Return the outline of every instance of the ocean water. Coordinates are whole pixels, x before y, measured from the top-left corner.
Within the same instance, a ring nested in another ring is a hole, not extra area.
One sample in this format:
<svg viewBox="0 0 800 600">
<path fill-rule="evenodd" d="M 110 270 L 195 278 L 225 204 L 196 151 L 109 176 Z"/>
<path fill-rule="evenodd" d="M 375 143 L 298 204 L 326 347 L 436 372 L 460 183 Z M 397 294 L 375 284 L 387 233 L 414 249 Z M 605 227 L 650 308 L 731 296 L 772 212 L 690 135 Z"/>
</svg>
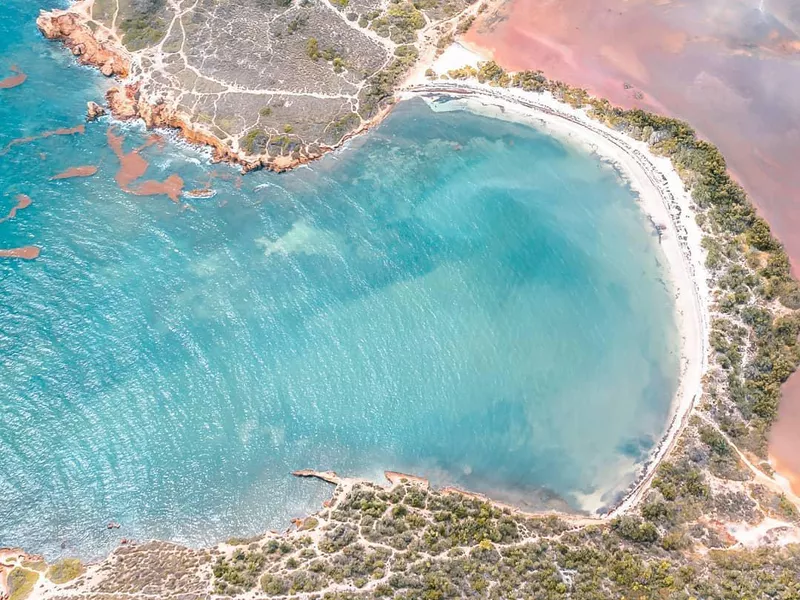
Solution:
<svg viewBox="0 0 800 600">
<path fill-rule="evenodd" d="M 386 122 L 339 153 L 288 174 L 255 173 L 242 178 L 230 167 L 209 164 L 205 154 L 171 142 L 150 144 L 139 153 L 149 164 L 145 179 L 161 180 L 178 173 L 188 189 L 211 186 L 214 198 L 181 200 L 125 193 L 115 182 L 119 161 L 108 144 L 107 131 L 123 136 L 126 153 L 146 144 L 149 132 L 105 121 L 88 124 L 84 133 L 43 137 L 9 147 L 0 157 L 0 213 L 5 214 L 24 193 L 32 202 L 0 225 L 0 249 L 35 245 L 41 249 L 37 260 L 0 258 L 0 545 L 18 545 L 49 556 L 100 557 L 122 538 L 164 538 L 197 544 L 288 526 L 288 519 L 317 509 L 331 488 L 289 476 L 293 469 L 314 468 L 379 479 L 384 469 L 407 471 L 534 507 L 555 496 L 577 509 L 590 496 L 613 502 L 666 426 L 678 373 L 678 342 L 658 239 L 637 207 L 635 197 L 609 165 L 530 128 L 461 112 L 436 114 L 420 101 L 401 103 Z M 0 79 L 15 65 L 29 76 L 21 86 L 0 90 L 0 144 L 83 123 L 86 100 L 99 99 L 107 82 L 37 34 L 34 22 L 39 2 L 7 0 L 0 9 Z M 77 166 L 97 166 L 93 177 L 54 180 L 50 177 Z M 123 524 L 118 531 L 104 528 L 110 519 Z"/>
</svg>

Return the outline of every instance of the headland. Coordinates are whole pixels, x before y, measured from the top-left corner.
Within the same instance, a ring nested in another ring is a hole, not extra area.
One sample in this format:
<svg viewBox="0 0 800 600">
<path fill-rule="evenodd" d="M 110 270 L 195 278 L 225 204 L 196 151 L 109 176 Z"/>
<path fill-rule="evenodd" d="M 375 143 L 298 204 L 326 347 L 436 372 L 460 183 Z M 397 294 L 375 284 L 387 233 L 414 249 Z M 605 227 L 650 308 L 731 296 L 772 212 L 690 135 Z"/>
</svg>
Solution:
<svg viewBox="0 0 800 600">
<path fill-rule="evenodd" d="M 280 172 L 312 161 L 383 120 L 394 100 L 392 93 L 418 58 L 433 55 L 441 45 L 474 20 L 476 12 L 488 5 L 458 0 L 436 0 L 417 5 L 407 1 L 390 3 L 378 0 L 261 3 L 258 7 L 175 2 L 126 3 L 120 0 L 77 0 L 67 9 L 41 13 L 36 24 L 47 39 L 61 40 L 81 64 L 94 66 L 118 82 L 105 93 L 110 113 L 118 119 L 142 119 L 149 128 L 176 128 L 187 141 L 212 147 L 215 160 L 239 164 L 244 172 L 263 168 Z M 238 34 L 232 35 L 217 30 L 220 21 Z"/>
</svg>

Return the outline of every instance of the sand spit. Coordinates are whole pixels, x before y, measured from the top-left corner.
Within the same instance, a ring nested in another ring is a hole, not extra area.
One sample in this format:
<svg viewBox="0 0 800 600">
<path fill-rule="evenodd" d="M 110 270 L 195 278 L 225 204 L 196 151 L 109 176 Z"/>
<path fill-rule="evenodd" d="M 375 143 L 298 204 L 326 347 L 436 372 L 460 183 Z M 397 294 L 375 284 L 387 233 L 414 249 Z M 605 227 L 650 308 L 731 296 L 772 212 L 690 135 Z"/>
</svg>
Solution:
<svg viewBox="0 0 800 600">
<path fill-rule="evenodd" d="M 425 82 L 411 81 L 401 97 L 422 97 L 436 110 L 466 109 L 489 117 L 526 123 L 586 149 L 612 165 L 639 196 L 640 207 L 651 222 L 661 230 L 660 243 L 668 264 L 668 273 L 675 300 L 675 316 L 681 342 L 679 383 L 672 407 L 672 417 L 663 437 L 643 466 L 636 481 L 621 500 L 603 516 L 610 518 L 628 511 L 640 501 L 649 487 L 657 466 L 672 449 L 702 393 L 702 378 L 708 364 L 709 294 L 700 230 L 695 221 L 692 198 L 668 158 L 655 156 L 644 142 L 638 142 L 591 119 L 584 110 L 574 109 L 549 95 L 495 87 L 470 81 L 434 80 Z M 473 65 L 483 59 L 460 44 L 455 44 L 432 67 L 438 73 L 468 64 Z M 603 502 L 597 497 L 593 502 L 586 502 L 582 508 L 595 514 L 603 510 Z M 435 102 L 447 98 L 448 102 Z"/>
</svg>

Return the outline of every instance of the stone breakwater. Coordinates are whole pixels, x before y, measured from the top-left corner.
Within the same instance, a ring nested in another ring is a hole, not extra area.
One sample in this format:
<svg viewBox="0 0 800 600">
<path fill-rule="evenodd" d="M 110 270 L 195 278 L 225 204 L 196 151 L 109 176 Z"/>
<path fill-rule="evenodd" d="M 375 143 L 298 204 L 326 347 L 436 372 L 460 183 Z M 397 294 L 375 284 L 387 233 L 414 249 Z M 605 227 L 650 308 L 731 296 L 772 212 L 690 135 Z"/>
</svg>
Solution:
<svg viewBox="0 0 800 600">
<path fill-rule="evenodd" d="M 95 33 L 89 26 L 90 19 L 88 13 L 94 0 L 83 0 L 67 10 L 42 11 L 36 21 L 38 28 L 47 39 L 61 41 L 83 65 L 95 67 L 105 76 L 119 78 L 119 84 L 107 90 L 105 99 L 112 117 L 121 120 L 141 119 L 149 129 L 176 129 L 188 143 L 211 147 L 213 162 L 225 162 L 240 166 L 243 173 L 263 169 L 278 172 L 284 172 L 308 163 L 340 147 L 352 138 L 365 132 L 381 122 L 391 110 L 391 105 L 382 110 L 333 145 L 319 143 L 303 144 L 288 155 L 270 156 L 253 155 L 227 145 L 203 125 L 192 121 L 191 116 L 178 109 L 168 99 L 148 97 L 142 84 L 148 76 L 146 72 L 134 76 L 133 60 L 112 32 L 100 28 Z M 104 109 L 91 101 L 88 106 L 87 119 L 91 121 L 104 114 Z"/>
</svg>

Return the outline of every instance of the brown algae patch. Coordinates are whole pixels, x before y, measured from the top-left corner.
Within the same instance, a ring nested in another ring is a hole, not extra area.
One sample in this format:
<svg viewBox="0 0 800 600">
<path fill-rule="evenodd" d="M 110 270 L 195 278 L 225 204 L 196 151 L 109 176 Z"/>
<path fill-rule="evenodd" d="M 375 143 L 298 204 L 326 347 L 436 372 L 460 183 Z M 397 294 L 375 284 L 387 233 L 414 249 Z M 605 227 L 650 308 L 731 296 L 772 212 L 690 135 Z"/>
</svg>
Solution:
<svg viewBox="0 0 800 600">
<path fill-rule="evenodd" d="M 98 169 L 96 166 L 90 165 L 86 165 L 84 166 L 72 167 L 52 177 L 51 180 L 58 180 L 79 177 L 90 177 L 97 173 Z"/>
<path fill-rule="evenodd" d="M 140 196 L 167 195 L 173 202 L 178 203 L 184 184 L 183 180 L 178 174 L 173 174 L 163 181 L 149 180 L 143 181 L 137 188 L 125 190 L 130 193 Z"/>
<path fill-rule="evenodd" d="M 0 249 L 0 258 L 16 258 L 28 260 L 32 260 L 38 258 L 40 254 L 40 248 L 37 246 L 25 246 L 21 247 L 8 249 Z"/>
<path fill-rule="evenodd" d="M 16 216 L 17 211 L 27 208 L 32 202 L 31 198 L 24 194 L 19 194 L 16 198 L 17 202 L 15 206 L 13 206 L 9 212 L 6 217 L 0 218 L 0 223 L 4 222 L 13 218 Z"/>
<path fill-rule="evenodd" d="M 0 156 L 7 154 L 14 146 L 26 144 L 40 139 L 44 139 L 52 136 L 61 135 L 73 135 L 85 133 L 85 126 L 81 124 L 77 126 L 69 128 L 60 128 L 53 130 L 43 132 L 34 136 L 13 139 L 0 150 Z"/>
<path fill-rule="evenodd" d="M 23 84 L 27 78 L 27 74 L 23 73 L 17 66 L 11 66 L 11 71 L 17 74 L 7 77 L 1 80 L 0 81 L 0 89 L 8 89 L 16 87 Z"/>
<path fill-rule="evenodd" d="M 115 134 L 112 130 L 108 130 L 107 135 L 108 144 L 114 152 L 120 163 L 120 168 L 114 178 L 122 191 L 140 196 L 166 195 L 174 202 L 178 202 L 184 183 L 181 177 L 176 174 L 170 175 L 165 181 L 147 180 L 132 189 L 132 184 L 144 175 L 149 165 L 148 161 L 140 155 L 140 151 L 154 144 L 161 146 L 164 142 L 163 138 L 156 134 L 151 135 L 144 144 L 130 152 L 126 153 L 123 148 L 124 136 Z"/>
</svg>

